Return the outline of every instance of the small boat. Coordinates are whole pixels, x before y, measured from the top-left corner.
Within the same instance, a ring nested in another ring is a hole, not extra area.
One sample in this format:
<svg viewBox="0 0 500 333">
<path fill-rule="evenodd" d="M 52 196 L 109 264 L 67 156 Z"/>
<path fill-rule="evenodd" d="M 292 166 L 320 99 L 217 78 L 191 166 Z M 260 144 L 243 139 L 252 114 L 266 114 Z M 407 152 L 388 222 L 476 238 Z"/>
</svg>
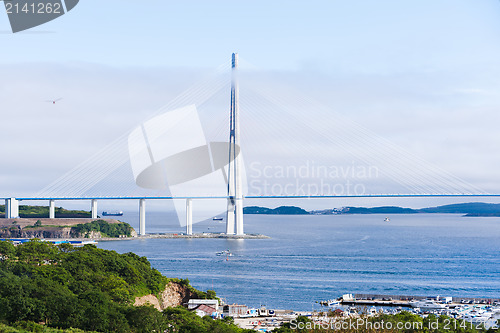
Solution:
<svg viewBox="0 0 500 333">
<path fill-rule="evenodd" d="M 422 312 L 423 311 L 430 310 L 441 310 L 446 309 L 446 305 L 440 303 L 436 303 L 435 301 L 427 299 L 428 300 L 413 301 L 409 302 L 409 305 L 414 308 L 420 308 Z"/>
<path fill-rule="evenodd" d="M 350 316 L 356 316 L 358 315 L 358 311 L 356 307 L 352 306 L 350 307 L 349 307 L 347 311 L 349 317 Z"/>
<path fill-rule="evenodd" d="M 327 302 L 327 306 L 332 307 L 341 305 L 341 302 L 338 300 L 328 300 Z"/>
<path fill-rule="evenodd" d="M 389 222 L 390 221 L 389 217 L 386 217 L 384 220 L 384 222 Z"/>
<path fill-rule="evenodd" d="M 223 218 L 221 217 L 215 217 L 214 216 L 213 221 L 223 221 Z"/>
<path fill-rule="evenodd" d="M 224 251 L 216 252 L 217 257 L 218 256 L 233 256 L 233 254 L 229 251 L 231 250 L 222 250 Z"/>
<path fill-rule="evenodd" d="M 102 213 L 103 216 L 123 216 L 123 211 L 116 212 L 112 212 L 104 211 Z"/>
</svg>

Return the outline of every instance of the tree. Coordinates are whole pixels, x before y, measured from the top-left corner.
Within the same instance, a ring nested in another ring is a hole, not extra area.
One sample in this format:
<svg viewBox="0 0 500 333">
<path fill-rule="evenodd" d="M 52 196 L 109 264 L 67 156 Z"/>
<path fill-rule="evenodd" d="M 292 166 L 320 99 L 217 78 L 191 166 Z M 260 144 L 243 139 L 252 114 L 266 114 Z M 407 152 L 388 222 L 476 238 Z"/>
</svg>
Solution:
<svg viewBox="0 0 500 333">
<path fill-rule="evenodd" d="M 216 297 L 216 292 L 213 290 L 208 290 L 207 289 L 206 294 L 207 299 L 215 299 Z"/>
<path fill-rule="evenodd" d="M 54 260 L 58 252 L 59 252 L 56 246 L 50 243 L 42 241 L 38 239 L 33 239 L 26 243 L 22 244 L 23 245 L 16 248 L 16 253 L 19 258 L 19 260 L 34 264 L 41 264 L 45 262 Z"/>
<path fill-rule="evenodd" d="M 0 241 L 0 260 L 4 260 L 12 258 L 15 256 L 16 250 L 14 246 L 11 242 L 7 241 Z"/>
<path fill-rule="evenodd" d="M 163 332 L 167 330 L 169 326 L 167 322 L 163 316 L 161 312 L 160 312 L 152 306 L 144 306 L 129 308 L 126 313 L 126 317 L 128 322 L 131 327 L 135 328 L 135 332 L 140 333 L 159 332 Z"/>
</svg>

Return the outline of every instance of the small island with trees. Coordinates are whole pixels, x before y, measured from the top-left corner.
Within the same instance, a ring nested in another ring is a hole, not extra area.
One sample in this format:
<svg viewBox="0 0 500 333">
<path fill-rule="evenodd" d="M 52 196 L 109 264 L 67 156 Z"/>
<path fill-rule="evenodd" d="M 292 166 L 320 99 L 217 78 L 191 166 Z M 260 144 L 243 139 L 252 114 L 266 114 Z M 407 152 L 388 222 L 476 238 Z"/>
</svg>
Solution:
<svg viewBox="0 0 500 333">
<path fill-rule="evenodd" d="M 114 219 L 91 219 L 90 212 L 86 211 L 72 210 L 67 210 L 61 207 L 56 207 L 56 218 L 49 219 L 49 208 L 44 206 L 31 206 L 21 205 L 19 213 L 20 217 L 11 219 L 0 218 L 0 238 L 43 238 L 47 239 L 74 238 L 80 239 L 85 238 L 99 239 L 106 238 L 128 238 L 137 236 L 136 231 L 127 223 Z M 5 213 L 5 206 L 0 205 L 0 215 Z"/>
</svg>

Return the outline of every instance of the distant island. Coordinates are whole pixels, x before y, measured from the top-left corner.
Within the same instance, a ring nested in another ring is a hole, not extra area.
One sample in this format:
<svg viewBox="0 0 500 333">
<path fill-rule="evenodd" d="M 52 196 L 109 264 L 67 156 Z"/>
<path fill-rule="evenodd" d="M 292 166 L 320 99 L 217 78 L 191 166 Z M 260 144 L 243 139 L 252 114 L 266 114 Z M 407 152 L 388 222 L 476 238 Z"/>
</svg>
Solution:
<svg viewBox="0 0 500 333">
<path fill-rule="evenodd" d="M 299 207 L 291 206 L 281 206 L 273 209 L 264 207 L 250 206 L 243 209 L 244 214 L 254 214 L 277 215 L 306 215 L 311 213 Z"/>
<path fill-rule="evenodd" d="M 426 213 L 449 214 L 464 214 L 464 216 L 483 216 L 500 217 L 500 204 L 496 204 L 475 202 L 476 203 L 466 203 L 445 205 L 433 207 L 417 209 L 394 206 L 386 206 L 366 208 L 367 207 L 347 207 L 319 210 L 307 211 L 299 207 L 293 206 L 281 206 L 273 209 L 264 207 L 252 206 L 243 209 L 244 214 L 286 215 L 334 215 L 357 214 L 417 214 Z"/>
</svg>

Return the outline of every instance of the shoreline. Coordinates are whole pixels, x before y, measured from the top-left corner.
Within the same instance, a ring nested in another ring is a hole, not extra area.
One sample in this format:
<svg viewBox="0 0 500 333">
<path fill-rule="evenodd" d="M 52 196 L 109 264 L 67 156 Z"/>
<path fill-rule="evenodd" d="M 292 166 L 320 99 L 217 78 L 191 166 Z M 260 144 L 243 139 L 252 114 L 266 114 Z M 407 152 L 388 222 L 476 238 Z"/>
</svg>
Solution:
<svg viewBox="0 0 500 333">
<path fill-rule="evenodd" d="M 271 237 L 265 235 L 259 234 L 231 235 L 222 234 L 216 233 L 202 233 L 189 235 L 180 233 L 156 233 L 150 234 L 130 237 L 119 237 L 113 238 L 111 237 L 95 238 L 44 238 L 41 240 L 54 241 L 62 241 L 66 240 L 77 241 L 93 241 L 97 242 L 102 241 L 124 241 L 142 239 L 206 239 L 210 238 L 215 239 L 271 239 Z M 24 240 L 35 239 L 33 238 L 3 238 L 6 240 L 18 240 L 22 239 Z"/>
<path fill-rule="evenodd" d="M 153 234 L 140 235 L 133 237 L 107 238 L 78 238 L 73 240 L 82 240 L 105 241 L 120 241 L 142 239 L 211 239 L 271 239 L 271 237 L 265 235 L 259 234 L 232 235 L 221 234 L 217 233 L 198 233 L 190 235 L 185 234 L 181 233 L 151 233 Z"/>
<path fill-rule="evenodd" d="M 203 232 L 205 233 L 193 233 L 192 235 L 188 235 L 183 233 L 163 233 L 147 234 L 142 236 L 138 236 L 135 238 L 144 238 L 148 239 L 153 238 L 212 238 L 235 239 L 271 239 L 271 237 L 261 234 L 255 234 L 233 235 L 229 235 L 222 233 L 209 233 Z"/>
</svg>

